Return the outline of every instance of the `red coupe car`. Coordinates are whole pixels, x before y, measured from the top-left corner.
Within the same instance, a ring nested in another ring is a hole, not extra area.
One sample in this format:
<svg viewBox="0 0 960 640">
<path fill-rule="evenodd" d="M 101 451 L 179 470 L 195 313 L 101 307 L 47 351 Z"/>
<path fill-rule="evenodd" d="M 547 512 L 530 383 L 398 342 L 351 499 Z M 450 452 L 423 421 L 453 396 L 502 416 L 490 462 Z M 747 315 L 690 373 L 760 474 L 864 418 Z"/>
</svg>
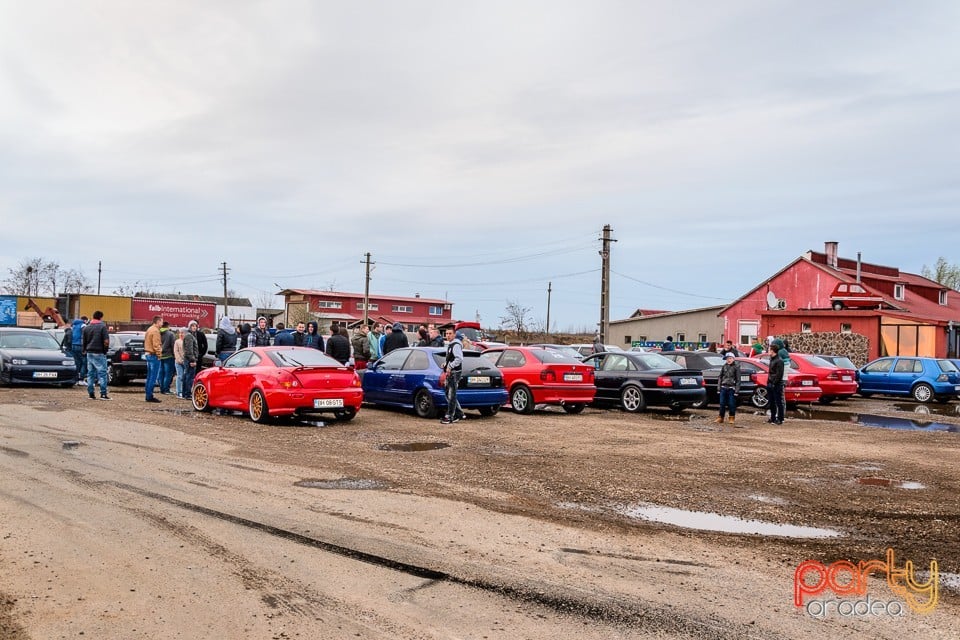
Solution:
<svg viewBox="0 0 960 640">
<path fill-rule="evenodd" d="M 856 370 L 839 367 L 815 355 L 790 353 L 790 358 L 793 366 L 801 372 L 817 375 L 823 393 L 819 400 L 820 404 L 828 404 L 836 399 L 847 399 L 856 393 L 858 388 L 856 377 Z"/>
<path fill-rule="evenodd" d="M 824 391 L 818 386 L 818 377 L 813 374 L 802 373 L 790 367 L 785 367 L 784 401 L 789 404 L 804 403 L 810 403 L 818 401 Z M 757 359 L 749 358 L 735 358 L 740 364 L 742 374 L 749 374 L 757 385 L 755 392 L 751 399 L 751 405 L 761 409 L 768 409 L 770 401 L 766 389 L 769 367 L 768 363 Z"/>
<path fill-rule="evenodd" d="M 359 378 L 353 369 L 342 364 L 315 349 L 302 347 L 252 347 L 236 352 L 220 365 L 205 369 L 197 374 L 192 391 L 193 407 L 200 412 L 217 408 L 246 411 L 254 422 L 267 423 L 272 417 L 324 413 L 332 413 L 340 420 L 350 420 L 355 416 L 361 405 L 363 394 Z"/>
<path fill-rule="evenodd" d="M 537 347 L 511 347 L 493 347 L 483 352 L 487 359 L 493 361 L 503 374 L 504 386 L 509 390 L 508 402 L 516 413 L 530 414 L 537 404 L 560 404 L 567 413 L 579 413 L 593 400 L 596 393 L 593 368 L 574 358 L 555 350 Z"/>
</svg>

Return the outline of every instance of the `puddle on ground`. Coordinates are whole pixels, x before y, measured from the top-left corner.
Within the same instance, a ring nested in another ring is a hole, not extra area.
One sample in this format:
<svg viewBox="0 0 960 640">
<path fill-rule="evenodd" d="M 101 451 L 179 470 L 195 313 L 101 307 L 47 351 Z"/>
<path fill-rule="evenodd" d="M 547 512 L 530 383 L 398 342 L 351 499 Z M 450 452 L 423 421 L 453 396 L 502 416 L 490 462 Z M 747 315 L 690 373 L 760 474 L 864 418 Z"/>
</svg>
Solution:
<svg viewBox="0 0 960 640">
<path fill-rule="evenodd" d="M 752 494 L 747 497 L 755 501 L 768 504 L 783 505 L 790 504 L 787 500 L 778 497 L 768 496 L 761 494 Z"/>
<path fill-rule="evenodd" d="M 913 481 L 898 481 L 881 477 L 862 477 L 857 479 L 858 484 L 869 486 L 877 486 L 911 490 L 917 490 L 924 489 L 927 487 L 921 483 Z"/>
<path fill-rule="evenodd" d="M 938 422 L 916 418 L 912 419 L 877 415 L 813 409 L 798 409 L 793 417 L 801 419 L 831 421 L 851 423 L 866 427 L 874 427 L 901 430 L 911 430 L 934 431 L 960 432 L 960 425 Z"/>
<path fill-rule="evenodd" d="M 382 444 L 377 447 L 379 450 L 390 451 L 415 452 L 420 452 L 446 448 L 450 446 L 448 443 L 440 442 L 417 442 L 413 443 L 394 443 Z"/>
<path fill-rule="evenodd" d="M 698 512 L 646 504 L 618 507 L 617 512 L 630 518 L 662 523 L 691 529 L 731 533 L 798 538 L 831 538 L 843 536 L 841 532 L 831 529 L 772 523 L 756 520 L 750 520 L 708 512 Z"/>
<path fill-rule="evenodd" d="M 960 404 L 924 404 L 902 403 L 898 403 L 893 405 L 897 411 L 908 412 L 919 414 L 928 415 L 960 416 Z"/>
<path fill-rule="evenodd" d="M 670 411 L 660 411 L 648 410 L 644 416 L 654 420 L 660 420 L 676 422 L 688 422 L 705 421 L 707 416 L 696 414 L 687 413 L 683 411 L 677 413 Z"/>
<path fill-rule="evenodd" d="M 62 448 L 65 450 L 69 450 L 78 448 L 82 444 L 78 441 L 62 441 Z"/>
<path fill-rule="evenodd" d="M 310 488 L 337 490 L 377 490 L 390 488 L 389 484 L 382 481 L 370 479 L 348 478 L 342 478 L 330 480 L 307 479 L 295 482 L 294 486 Z"/>
</svg>

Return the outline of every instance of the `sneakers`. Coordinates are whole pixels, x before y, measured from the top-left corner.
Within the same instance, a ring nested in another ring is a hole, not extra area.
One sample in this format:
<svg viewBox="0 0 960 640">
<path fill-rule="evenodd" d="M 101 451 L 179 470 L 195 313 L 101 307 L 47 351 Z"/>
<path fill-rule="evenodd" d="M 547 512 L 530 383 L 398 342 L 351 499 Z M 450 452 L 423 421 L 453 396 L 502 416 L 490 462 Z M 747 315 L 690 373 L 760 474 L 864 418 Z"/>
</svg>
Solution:
<svg viewBox="0 0 960 640">
<path fill-rule="evenodd" d="M 149 397 L 151 398 L 146 398 L 146 400 L 145 401 L 149 403 L 159 403 L 162 401 L 154 397 Z"/>
<path fill-rule="evenodd" d="M 109 401 L 113 399 L 108 395 L 106 394 L 103 394 L 100 396 L 100 400 Z"/>
<path fill-rule="evenodd" d="M 90 400 L 96 400 L 96 397 L 94 393 L 91 392 L 87 394 Z"/>
<path fill-rule="evenodd" d="M 440 424 L 446 425 L 451 424 L 454 422 L 450 417 L 446 416 L 445 416 L 440 420 Z"/>
</svg>

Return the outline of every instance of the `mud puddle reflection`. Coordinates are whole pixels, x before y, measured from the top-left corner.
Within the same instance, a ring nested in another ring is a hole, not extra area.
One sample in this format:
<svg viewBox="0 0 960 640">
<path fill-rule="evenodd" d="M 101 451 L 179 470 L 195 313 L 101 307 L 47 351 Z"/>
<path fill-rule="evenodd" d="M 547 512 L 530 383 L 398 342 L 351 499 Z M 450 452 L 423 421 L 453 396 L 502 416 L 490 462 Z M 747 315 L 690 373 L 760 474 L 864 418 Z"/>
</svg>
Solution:
<svg viewBox="0 0 960 640">
<path fill-rule="evenodd" d="M 388 451 L 415 452 L 420 452 L 448 448 L 450 444 L 442 442 L 415 442 L 413 443 L 394 443 L 382 444 L 377 447 L 379 450 Z"/>
<path fill-rule="evenodd" d="M 379 480 L 355 478 L 341 478 L 331 480 L 305 479 L 294 483 L 294 486 L 309 488 L 332 490 L 375 490 L 390 489 L 390 484 Z"/>
<path fill-rule="evenodd" d="M 938 404 L 934 405 L 905 403 L 894 404 L 894 408 L 898 411 L 907 412 L 924 415 L 960 416 L 960 404 Z"/>
<path fill-rule="evenodd" d="M 798 538 L 833 538 L 843 536 L 842 532 L 830 529 L 768 522 L 756 520 L 751 520 L 709 512 L 698 512 L 647 504 L 620 507 L 615 510 L 629 518 L 662 523 L 690 529 L 730 533 Z"/>
<path fill-rule="evenodd" d="M 866 427 L 872 427 L 899 430 L 942 431 L 955 433 L 960 432 L 960 425 L 939 422 L 917 418 L 912 419 L 868 414 L 812 409 L 799 409 L 791 413 L 793 418 L 807 420 L 818 420 L 851 423 Z"/>
</svg>

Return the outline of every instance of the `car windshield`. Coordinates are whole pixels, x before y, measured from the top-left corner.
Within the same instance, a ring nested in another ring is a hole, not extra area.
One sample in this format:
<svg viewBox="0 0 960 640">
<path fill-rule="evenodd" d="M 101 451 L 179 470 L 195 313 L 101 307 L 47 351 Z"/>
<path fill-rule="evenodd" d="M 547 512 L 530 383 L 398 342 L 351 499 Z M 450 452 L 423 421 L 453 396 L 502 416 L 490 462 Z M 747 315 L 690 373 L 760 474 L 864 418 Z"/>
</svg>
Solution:
<svg viewBox="0 0 960 640">
<path fill-rule="evenodd" d="M 814 366 L 820 367 L 831 368 L 838 368 L 838 365 L 817 356 L 805 356 L 806 361 Z"/>
<path fill-rule="evenodd" d="M 634 359 L 641 364 L 641 368 L 646 369 L 663 369 L 670 370 L 683 368 L 672 360 L 657 353 L 644 353 L 632 352 Z"/>
<path fill-rule="evenodd" d="M 480 353 L 472 351 L 465 351 L 463 361 L 463 370 L 464 372 L 476 369 L 494 369 L 495 367 L 492 361 Z M 435 352 L 433 355 L 434 360 L 438 366 L 443 367 L 446 357 L 444 352 Z"/>
<path fill-rule="evenodd" d="M 534 349 L 530 351 L 541 363 L 550 364 L 582 364 L 582 360 L 578 357 L 571 356 L 567 353 L 558 350 L 546 349 Z"/>
<path fill-rule="evenodd" d="M 838 367 L 843 368 L 856 369 L 856 366 L 849 358 L 840 356 L 832 356 L 831 361 Z"/>
<path fill-rule="evenodd" d="M 31 332 L 4 333 L 0 334 L 0 348 L 19 349 L 34 349 L 60 351 L 60 344 L 51 336 L 48 333 L 41 331 Z"/>
<path fill-rule="evenodd" d="M 276 366 L 288 368 L 305 367 L 343 367 L 340 363 L 317 349 L 307 348 L 296 348 L 292 347 L 287 349 L 279 349 L 267 351 L 267 355 Z"/>
</svg>

